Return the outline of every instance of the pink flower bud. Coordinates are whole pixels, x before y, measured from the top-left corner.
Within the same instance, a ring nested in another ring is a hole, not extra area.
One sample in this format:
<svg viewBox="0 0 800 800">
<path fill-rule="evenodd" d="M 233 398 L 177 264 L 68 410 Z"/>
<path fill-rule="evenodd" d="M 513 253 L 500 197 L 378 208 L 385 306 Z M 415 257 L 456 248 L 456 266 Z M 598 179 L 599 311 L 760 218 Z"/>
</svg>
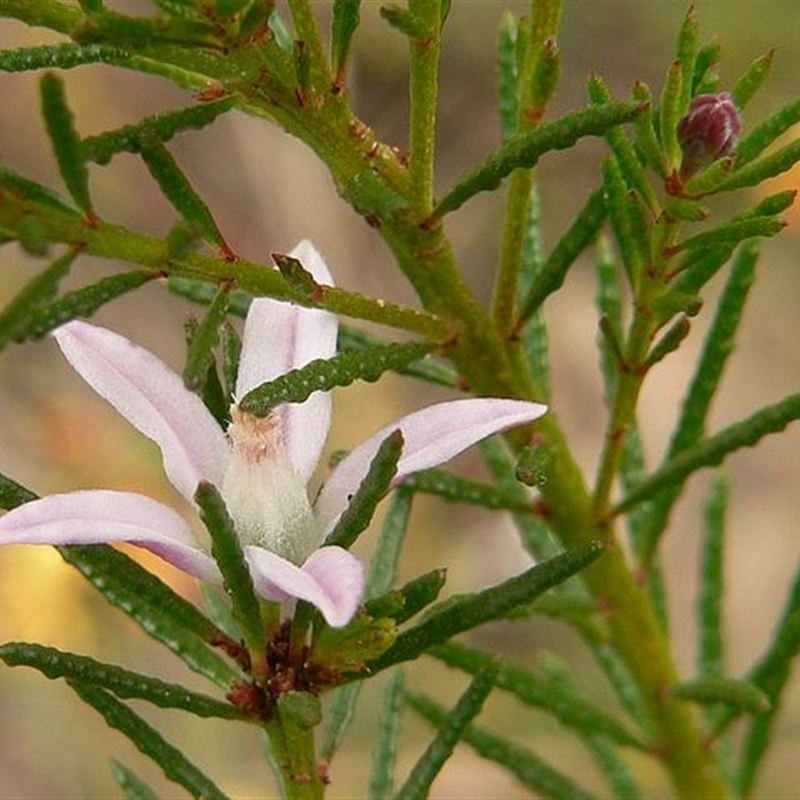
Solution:
<svg viewBox="0 0 800 800">
<path fill-rule="evenodd" d="M 682 177 L 686 178 L 717 159 L 728 154 L 736 144 L 742 121 L 730 95 L 727 91 L 718 93 L 699 95 L 692 100 L 688 113 L 678 123 L 678 138 L 683 154 L 681 173 Z"/>
</svg>

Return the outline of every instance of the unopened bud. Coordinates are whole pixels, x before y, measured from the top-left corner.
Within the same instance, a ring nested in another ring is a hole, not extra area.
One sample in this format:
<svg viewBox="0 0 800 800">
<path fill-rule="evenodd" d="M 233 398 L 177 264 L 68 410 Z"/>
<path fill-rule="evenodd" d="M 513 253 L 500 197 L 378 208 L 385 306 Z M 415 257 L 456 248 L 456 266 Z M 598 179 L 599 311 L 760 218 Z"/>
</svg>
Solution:
<svg viewBox="0 0 800 800">
<path fill-rule="evenodd" d="M 741 126 L 741 119 L 729 92 L 699 95 L 692 100 L 688 113 L 678 123 L 678 138 L 683 154 L 681 174 L 684 179 L 690 176 L 717 159 L 728 154 L 736 144 Z"/>
</svg>

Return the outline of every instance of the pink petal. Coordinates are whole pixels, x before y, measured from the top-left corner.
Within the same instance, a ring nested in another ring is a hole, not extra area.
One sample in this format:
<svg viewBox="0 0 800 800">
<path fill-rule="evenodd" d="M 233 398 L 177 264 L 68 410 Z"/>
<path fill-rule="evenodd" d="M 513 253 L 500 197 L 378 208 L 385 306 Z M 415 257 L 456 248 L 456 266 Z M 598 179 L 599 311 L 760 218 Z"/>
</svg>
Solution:
<svg viewBox="0 0 800 800">
<path fill-rule="evenodd" d="M 255 387 L 320 358 L 329 358 L 336 354 L 338 319 L 328 311 L 302 307 L 268 298 L 256 298 L 251 304 L 245 325 L 236 394 L 238 400 Z M 316 467 L 330 426 L 331 400 L 328 393 L 316 392 L 302 404 L 287 404 L 279 408 L 287 451 L 292 465 L 303 483 L 307 483 Z M 291 252 L 320 283 L 332 285 L 333 281 L 323 259 L 309 241 L 303 241 Z"/>
<path fill-rule="evenodd" d="M 48 496 L 18 507 L 0 518 L 0 544 L 41 544 L 58 545 L 111 543 L 124 541 L 147 549 L 181 570 L 201 579 L 213 582 L 220 580 L 215 562 L 199 548 L 185 520 L 172 509 L 145 496 L 126 492 L 99 490 L 88 490 Z"/>
<path fill-rule="evenodd" d="M 345 549 L 338 547 L 323 547 L 313 553 L 302 566 L 298 567 L 287 560 L 263 548 L 248 545 L 245 550 L 256 590 L 265 597 L 279 601 L 294 598 L 306 600 L 318 608 L 331 627 L 342 627 L 350 620 L 357 610 L 364 589 L 364 571 L 362 563 Z"/>
<path fill-rule="evenodd" d="M 360 445 L 338 464 L 321 490 L 315 505 L 315 511 L 322 530 L 327 534 L 333 526 L 366 475 L 371 462 L 384 439 L 393 431 L 399 428 L 404 436 L 404 445 L 393 486 L 409 474 L 444 463 L 474 444 L 492 434 L 533 421 L 546 412 L 546 406 L 526 401 L 490 398 L 464 399 L 437 404 L 411 414 L 384 428 Z"/>
<path fill-rule="evenodd" d="M 198 397 L 185 388 L 181 378 L 150 352 L 116 333 L 79 321 L 74 321 L 53 332 L 62 351 L 71 364 L 95 391 L 111 403 L 128 421 L 160 447 L 167 476 L 184 497 L 191 501 L 200 479 L 217 484 L 221 482 L 229 453 L 229 449 L 224 433 Z"/>
</svg>

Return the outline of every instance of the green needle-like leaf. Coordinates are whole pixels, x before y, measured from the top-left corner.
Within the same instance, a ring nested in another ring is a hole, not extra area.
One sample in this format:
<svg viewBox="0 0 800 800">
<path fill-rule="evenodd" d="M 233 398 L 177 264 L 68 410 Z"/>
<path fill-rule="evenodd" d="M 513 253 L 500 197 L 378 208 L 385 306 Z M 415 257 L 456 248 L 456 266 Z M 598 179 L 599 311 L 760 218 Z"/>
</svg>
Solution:
<svg viewBox="0 0 800 800">
<path fill-rule="evenodd" d="M 68 680 L 69 685 L 82 700 L 96 709 L 104 718 L 109 726 L 120 731 L 144 754 L 153 760 L 163 771 L 167 778 L 185 788 L 193 797 L 208 800 L 228 800 L 226 795 L 176 748 L 170 744 L 153 728 L 123 703 L 108 692 L 94 685 Z"/>
<path fill-rule="evenodd" d="M 670 687 L 669 693 L 672 697 L 701 704 L 723 704 L 731 706 L 738 711 L 742 711 L 752 714 L 761 714 L 770 710 L 770 702 L 765 693 L 749 681 L 736 680 L 717 677 L 708 677 L 679 683 Z"/>
<path fill-rule="evenodd" d="M 226 690 L 244 676 L 231 663 L 211 650 L 210 645 L 222 647 L 228 652 L 235 653 L 238 646 L 190 603 L 178 595 L 157 577 L 140 566 L 125 554 L 107 545 L 63 546 L 58 549 L 62 558 L 77 569 L 113 605 L 119 608 L 136 622 L 152 638 L 168 647 L 192 669 Z"/>
<path fill-rule="evenodd" d="M 40 308 L 57 294 L 60 282 L 68 274 L 77 254 L 76 250 L 71 250 L 54 261 L 44 270 L 27 284 L 0 314 L 0 350 L 10 341 L 22 341 L 27 338 L 29 326 L 35 309 Z"/>
<path fill-rule="evenodd" d="M 25 642 L 11 642 L 0 646 L 0 659 L 10 666 L 27 666 L 36 669 L 50 679 L 64 678 L 84 683 L 106 690 L 123 699 L 140 699 L 162 708 L 180 709 L 200 717 L 217 717 L 226 719 L 247 720 L 247 714 L 230 704 L 209 696 L 190 691 L 178 684 L 168 683 L 157 678 L 140 674 L 84 656 L 61 651 L 51 647 Z"/>
<path fill-rule="evenodd" d="M 680 119 L 685 110 L 682 106 L 683 92 L 683 69 L 679 60 L 675 60 L 668 70 L 661 96 L 659 106 L 659 129 L 662 146 L 666 159 L 669 174 L 679 169 L 682 160 L 681 151 L 677 136 L 677 130 Z"/>
<path fill-rule="evenodd" d="M 773 62 L 774 50 L 756 59 L 736 81 L 731 91 L 731 97 L 737 109 L 742 110 L 756 94 L 769 76 Z"/>
<path fill-rule="evenodd" d="M 400 430 L 396 430 L 383 441 L 371 463 L 369 470 L 326 540 L 325 544 L 349 548 L 370 523 L 378 504 L 387 493 L 397 471 L 397 465 L 402 453 L 403 439 Z"/>
<path fill-rule="evenodd" d="M 527 320 L 541 305 L 547 297 L 561 287 L 569 269 L 580 255 L 596 238 L 606 218 L 606 206 L 603 190 L 599 189 L 593 192 L 570 226 L 561 238 L 534 277 L 531 285 L 522 303 L 522 309 L 520 313 L 520 322 Z"/>
<path fill-rule="evenodd" d="M 115 779 L 118 785 L 125 795 L 126 800 L 160 800 L 159 796 L 135 772 L 119 762 L 112 760 L 110 766 Z"/>
<path fill-rule="evenodd" d="M 698 669 L 700 675 L 706 677 L 720 677 L 725 673 L 724 650 L 724 640 L 722 624 L 722 604 L 724 596 L 724 573 L 725 515 L 727 504 L 727 482 L 722 474 L 715 476 L 705 507 L 702 549 L 700 590 L 697 605 L 699 626 Z"/>
<path fill-rule="evenodd" d="M 532 512 L 532 497 L 522 497 L 516 492 L 506 492 L 496 487 L 483 484 L 438 469 L 429 469 L 414 474 L 404 482 L 408 488 L 418 492 L 437 495 L 451 502 L 462 502 L 494 509 L 502 509 L 525 513 Z"/>
<path fill-rule="evenodd" d="M 647 750 L 647 745 L 627 730 L 608 713 L 590 703 L 578 692 L 545 674 L 507 664 L 500 664 L 495 681 L 496 687 L 512 694 L 524 704 L 542 709 L 551 714 L 563 724 L 587 736 L 602 736 L 622 745 Z M 473 648 L 451 642 L 433 648 L 429 654 L 449 665 L 474 675 L 494 662 L 493 657 Z"/>
<path fill-rule="evenodd" d="M 742 448 L 756 445 L 764 436 L 782 431 L 792 422 L 800 418 L 800 394 L 794 394 L 779 402 L 761 409 L 744 420 L 733 424 L 714 435 L 680 452 L 631 490 L 614 509 L 615 515 L 628 510 L 637 504 L 685 481 L 690 474 L 699 469 L 720 464 L 726 456 Z"/>
<path fill-rule="evenodd" d="M 232 259 L 233 255 L 208 208 L 197 193 L 171 154 L 154 133 L 142 132 L 139 141 L 141 155 L 148 169 L 166 197 L 183 217 L 201 231 L 205 239 L 217 248 L 223 257 Z"/>
<path fill-rule="evenodd" d="M 758 185 L 767 180 L 790 170 L 800 159 L 800 139 L 798 139 L 760 159 L 735 170 L 732 175 L 717 187 L 717 191 L 728 191 Z"/>
<path fill-rule="evenodd" d="M 506 10 L 501 19 L 499 31 L 497 51 L 497 62 L 498 78 L 497 89 L 502 141 L 506 142 L 518 129 L 519 114 L 518 109 L 519 102 L 518 91 L 518 53 L 517 46 L 519 26 L 516 19 L 510 11 Z"/>
<path fill-rule="evenodd" d="M 43 115 L 64 183 L 77 206 L 91 219 L 93 214 L 88 185 L 88 172 L 80 151 L 80 139 L 74 127 L 72 114 L 66 102 L 63 82 L 55 74 L 47 73 L 41 79 L 40 86 Z"/>
<path fill-rule="evenodd" d="M 620 102 L 574 112 L 552 122 L 543 122 L 530 131 L 513 136 L 481 165 L 468 173 L 448 192 L 435 209 L 433 217 L 440 217 L 457 209 L 477 193 L 496 188 L 505 177 L 519 167 L 531 168 L 544 153 L 571 147 L 583 136 L 603 136 L 611 127 L 633 121 L 642 110 L 642 106 L 634 103 Z"/>
<path fill-rule="evenodd" d="M 777 234 L 786 226 L 782 220 L 764 216 L 736 221 L 712 230 L 699 233 L 680 242 L 675 246 L 674 251 L 703 248 L 707 249 L 722 244 L 734 246 L 747 239 L 754 237 L 769 237 Z M 798 149 L 798 158 L 800 158 L 800 149 Z"/>
<path fill-rule="evenodd" d="M 439 732 L 412 769 L 407 779 L 395 796 L 395 800 L 424 800 L 427 796 L 434 779 L 452 753 L 467 725 L 479 714 L 484 702 L 493 688 L 496 668 L 488 667 L 479 672 L 439 727 Z"/>
<path fill-rule="evenodd" d="M 564 553 L 538 565 L 508 580 L 477 593 L 453 598 L 432 608 L 424 621 L 415 627 L 399 635 L 394 645 L 381 656 L 369 664 L 371 671 L 376 672 L 389 666 L 414 658 L 432 646 L 440 644 L 459 633 L 504 616 L 518 606 L 529 603 L 549 589 L 561 583 L 599 557 L 604 548 L 602 544 L 594 543 L 581 549 Z"/>
<path fill-rule="evenodd" d="M 436 600 L 446 581 L 446 569 L 435 569 L 409 581 L 398 589 L 368 600 L 365 606 L 365 613 L 376 618 L 389 617 L 398 625 L 411 618 Z"/>
<path fill-rule="evenodd" d="M 734 151 L 738 167 L 742 167 L 752 161 L 758 156 L 781 135 L 792 128 L 800 119 L 800 97 L 790 102 L 757 126 L 739 141 Z"/>
<path fill-rule="evenodd" d="M 70 69 L 84 64 L 101 63 L 122 64 L 130 58 L 130 52 L 122 47 L 109 44 L 98 44 L 80 45 L 72 43 L 63 43 L 3 50 L 0 54 L 0 71 L 9 72 L 20 72 L 41 69 Z"/>
<path fill-rule="evenodd" d="M 214 367 L 214 350 L 219 342 L 220 334 L 220 328 L 226 317 L 229 308 L 230 292 L 228 286 L 221 286 L 203 318 L 193 331 L 183 373 L 184 384 L 191 390 L 196 390 L 205 383 L 210 369 Z"/>
<path fill-rule="evenodd" d="M 330 359 L 318 359 L 301 368 L 293 370 L 248 392 L 241 400 L 240 407 L 243 411 L 263 417 L 281 403 L 301 403 L 316 391 L 327 391 L 338 386 L 346 386 L 357 380 L 375 382 L 385 371 L 401 369 L 426 355 L 432 349 L 428 343 L 410 342 L 412 343 L 382 345 L 366 350 L 345 350 Z"/>
<path fill-rule="evenodd" d="M 361 0 L 334 0 L 332 13 L 331 34 L 331 50 L 332 72 L 334 76 L 334 85 L 341 88 L 344 83 L 344 73 L 352 39 L 360 20 L 360 10 Z"/>
<path fill-rule="evenodd" d="M 211 552 L 218 565 L 223 577 L 225 589 L 231 599 L 233 616 L 240 628 L 251 654 L 264 657 L 266 644 L 265 629 L 261 614 L 259 602 L 241 544 L 222 498 L 217 489 L 203 480 L 195 493 L 195 499 L 200 509 L 200 515 L 211 537 Z"/>
<path fill-rule="evenodd" d="M 372 765 L 368 796 L 373 800 L 391 800 L 393 793 L 395 768 L 399 743 L 401 713 L 403 705 L 404 677 L 402 670 L 395 669 L 385 690 L 377 728 L 377 740 L 373 750 Z"/>
<path fill-rule="evenodd" d="M 146 117 L 136 124 L 129 125 L 94 136 L 85 137 L 80 144 L 81 153 L 84 160 L 106 165 L 114 155 L 123 152 L 138 153 L 141 149 L 142 136 L 155 136 L 160 142 L 165 143 L 181 132 L 191 129 L 200 129 L 210 124 L 220 116 L 235 106 L 237 99 L 235 94 L 212 101 L 201 103 L 174 111 Z"/>
<path fill-rule="evenodd" d="M 565 775 L 555 770 L 532 753 L 516 744 L 475 726 L 468 726 L 462 733 L 461 740 L 468 744 L 481 756 L 502 766 L 524 786 L 536 793 L 537 797 L 553 800 L 596 800 L 598 799 Z M 447 724 L 448 712 L 428 697 L 420 693 L 406 691 L 406 702 L 416 711 L 433 724 L 441 727 Z"/>
<path fill-rule="evenodd" d="M 37 499 L 37 495 L 5 475 L 0 474 L 0 508 L 10 510 L 30 501 Z"/>
</svg>

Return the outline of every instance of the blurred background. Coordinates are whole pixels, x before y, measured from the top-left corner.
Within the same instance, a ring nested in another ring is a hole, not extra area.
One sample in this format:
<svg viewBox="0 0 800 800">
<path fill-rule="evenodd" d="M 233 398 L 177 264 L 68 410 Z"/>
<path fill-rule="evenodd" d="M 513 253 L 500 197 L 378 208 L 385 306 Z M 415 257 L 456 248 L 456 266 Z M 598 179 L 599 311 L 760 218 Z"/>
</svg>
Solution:
<svg viewBox="0 0 800 800">
<path fill-rule="evenodd" d="M 229 243 L 242 256 L 267 263 L 270 251 L 287 251 L 303 236 L 313 239 L 341 286 L 410 305 L 416 300 L 377 235 L 339 199 L 324 169 L 300 143 L 265 123 L 233 111 L 205 130 L 179 136 L 169 147 L 212 210 Z M 126 488 L 174 503 L 155 448 L 126 424 L 71 372 L 51 341 L 8 348 L 0 357 L 0 471 L 41 494 L 86 487 Z M 727 606 L 730 672 L 740 676 L 766 645 L 800 554 L 798 494 L 800 432 L 795 428 L 731 459 Z M 163 788 L 161 775 L 61 682 L 48 683 L 36 672 L 2 667 L 0 676 L 0 798 L 101 798 L 119 795 L 106 764 L 113 756 Z M 201 687 L 176 659 L 152 643 L 123 615 L 105 606 L 91 588 L 49 548 L 0 548 L 0 641 L 35 640 Z M 560 45 L 563 77 L 550 116 L 585 105 L 585 80 L 592 71 L 601 74 L 620 97 L 637 78 L 648 83 L 657 96 L 687 4 L 676 0 L 566 0 Z M 796 211 L 782 236 L 764 244 L 760 274 L 712 420 L 714 430 L 798 389 L 800 354 L 798 349 L 800 221 Z M 506 7 L 523 14 L 528 4 L 486 0 L 454 0 L 444 42 L 437 182 L 440 191 L 499 144 L 494 58 L 498 23 Z M 604 423 L 595 341 L 594 286 L 590 262 L 576 264 L 563 291 L 548 305 L 554 372 L 554 406 L 589 476 L 593 474 Z M 401 579 L 444 564 L 449 568 L 448 592 L 472 590 L 518 572 L 529 564 L 509 524 L 470 509 L 420 497 L 415 508 Z M 728 88 L 752 59 L 775 47 L 774 76 L 746 112 L 745 129 L 796 95 L 800 45 L 799 0 L 694 2 L 704 41 L 717 34 L 723 45 L 722 78 Z M 388 143 L 404 147 L 407 127 L 406 41 L 380 18 L 378 0 L 365 0 L 353 54 L 349 89 L 357 112 Z M 275 797 L 258 738 L 230 723 L 189 724 L 180 714 L 141 707 L 141 712 L 208 771 L 233 798 Z M 64 72 L 68 97 L 82 135 L 94 134 L 189 102 L 190 98 L 164 81 L 100 65 Z M 63 192 L 38 108 L 37 75 L 0 73 L 0 158 L 3 164 Z M 709 475 L 695 476 L 683 500 L 665 551 L 676 645 L 681 667 L 690 672 L 694 662 L 693 609 L 700 515 Z M 133 155 L 90 170 L 96 207 L 102 218 L 163 236 L 177 218 Z M 447 395 L 409 380 L 388 377 L 375 385 L 358 385 L 335 392 L 336 412 L 329 448 L 347 448 L 400 414 Z M 95 320 L 136 340 L 179 369 L 183 361 L 183 321 L 193 309 L 156 285 L 107 306 Z M 606 687 L 575 636 L 546 620 L 483 628 L 471 641 L 523 664 L 548 651 L 569 659 L 584 690 L 599 703 L 610 703 Z M 597 180 L 601 145 L 586 141 L 574 150 L 545 158 L 539 167 L 545 246 L 549 250 Z M 601 787 L 594 765 L 570 734 L 541 715 L 519 710 L 499 694 L 489 702 L 480 722 L 524 742 L 589 787 Z M 481 297 L 488 300 L 503 214 L 503 192 L 476 197 L 448 220 L 448 228 L 467 277 Z M 654 375 L 643 398 L 642 420 L 648 457 L 657 462 L 667 440 L 709 316 L 700 314 L 689 342 Z M 330 798 L 364 797 L 383 678 L 368 683 L 354 726 L 332 766 Z M 462 746 L 435 784 L 432 798 L 528 797 L 512 780 Z M 800 691 L 794 682 L 757 792 L 760 798 L 797 797 Z M 12 244 L 0 249 L 0 307 L 42 266 Z M 426 659 L 409 669 L 408 684 L 453 701 L 465 685 L 461 677 Z M 398 774 L 403 777 L 433 733 L 407 712 Z M 46 31 L 1 20 L 0 47 L 10 47 L 55 41 Z M 81 285 L 120 266 L 82 257 L 74 267 L 69 286 Z M 667 793 L 662 777 L 636 760 L 632 766 L 652 798 Z M 149 560 L 170 583 L 196 598 L 194 583 Z M 768 190 L 800 187 L 800 172 L 774 179 Z M 757 198 L 738 195 L 715 207 L 723 214 Z M 475 453 L 456 464 L 466 474 L 481 475 Z M 149 10 L 148 2 L 121 0 L 116 8 Z M 358 546 L 367 557 L 376 525 Z M 330 2 L 314 4 L 327 19 Z"/>
</svg>

